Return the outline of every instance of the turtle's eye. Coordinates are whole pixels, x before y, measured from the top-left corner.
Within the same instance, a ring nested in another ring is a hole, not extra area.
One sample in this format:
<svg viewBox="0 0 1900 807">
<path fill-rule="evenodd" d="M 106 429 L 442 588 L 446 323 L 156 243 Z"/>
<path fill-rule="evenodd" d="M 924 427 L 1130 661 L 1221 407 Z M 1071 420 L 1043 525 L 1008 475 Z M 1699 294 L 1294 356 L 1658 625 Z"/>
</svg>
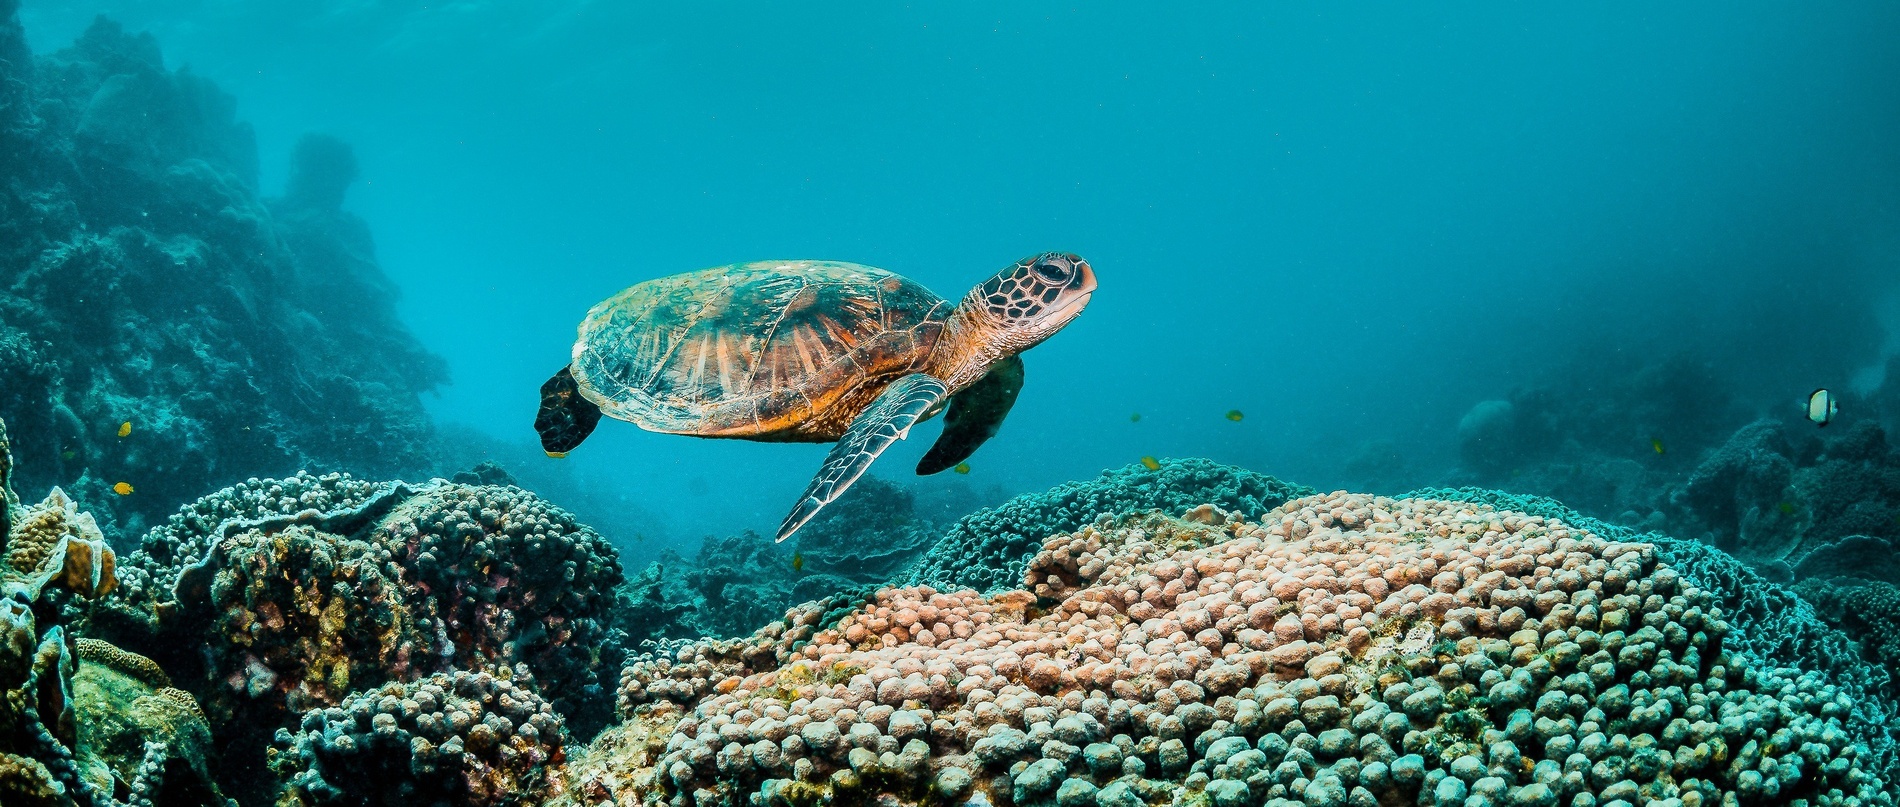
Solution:
<svg viewBox="0 0 1900 807">
<path fill-rule="evenodd" d="M 1066 284 L 1074 277 L 1074 269 L 1067 261 L 1057 258 L 1037 260 L 1032 268 L 1040 279 L 1048 283 L 1057 284 Z"/>
</svg>

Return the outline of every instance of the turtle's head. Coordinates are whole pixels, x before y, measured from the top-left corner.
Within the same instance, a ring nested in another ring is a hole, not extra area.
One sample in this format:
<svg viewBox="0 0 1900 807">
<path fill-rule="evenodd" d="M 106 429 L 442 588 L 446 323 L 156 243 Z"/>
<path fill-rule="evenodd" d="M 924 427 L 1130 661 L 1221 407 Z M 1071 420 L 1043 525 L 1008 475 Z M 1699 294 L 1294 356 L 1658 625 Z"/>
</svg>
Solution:
<svg viewBox="0 0 1900 807">
<path fill-rule="evenodd" d="M 980 309 L 994 325 L 999 339 L 1009 353 L 1019 352 L 1041 342 L 1073 320 L 1088 303 L 1096 286 L 1095 273 L 1086 261 L 1074 254 L 1050 252 L 1028 257 L 1007 268 L 971 292 L 964 305 Z"/>
</svg>

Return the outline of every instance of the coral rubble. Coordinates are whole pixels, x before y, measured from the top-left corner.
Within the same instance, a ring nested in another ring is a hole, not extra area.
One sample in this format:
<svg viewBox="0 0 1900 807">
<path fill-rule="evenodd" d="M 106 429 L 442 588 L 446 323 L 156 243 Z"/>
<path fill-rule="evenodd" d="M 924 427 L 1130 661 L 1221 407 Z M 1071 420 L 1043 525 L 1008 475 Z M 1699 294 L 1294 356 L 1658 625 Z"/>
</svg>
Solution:
<svg viewBox="0 0 1900 807">
<path fill-rule="evenodd" d="M 32 488 L 62 487 L 114 533 L 134 536 L 181 502 L 243 476 L 337 467 L 389 475 L 423 469 L 431 428 L 417 395 L 444 380 L 443 363 L 425 352 L 393 314 L 393 289 L 378 267 L 365 225 L 338 207 L 355 169 L 346 146 L 324 137 L 298 147 L 286 197 L 265 200 L 257 187 L 257 156 L 250 127 L 234 118 L 235 101 L 202 77 L 165 67 L 156 42 L 101 18 L 69 47 L 39 58 L 29 55 L 17 22 L 15 0 L 0 1 L 0 177 L 0 308 L 0 411 L 19 431 L 13 449 Z M 135 495 L 114 495 L 119 482 L 128 482 Z"/>
<path fill-rule="evenodd" d="M 1829 674 L 1736 654 L 1732 626 L 1715 593 L 1666 562 L 1657 544 L 1606 539 L 1558 520 L 1458 502 L 1336 494 L 1293 500 L 1255 522 L 1200 507 L 1186 520 L 1147 514 L 1047 537 L 1016 588 L 988 595 L 918 586 L 885 589 L 787 654 L 765 636 L 730 647 L 680 647 L 675 660 L 629 670 L 629 720 L 612 742 L 635 740 L 653 762 L 647 771 L 598 767 L 585 782 L 589 803 L 791 804 L 958 801 L 978 792 L 993 804 L 1144 804 L 1186 796 L 1220 805 L 1426 803 L 1559 804 L 1776 802 L 1892 804 L 1892 740 L 1857 717 L 1856 690 Z"/>
</svg>

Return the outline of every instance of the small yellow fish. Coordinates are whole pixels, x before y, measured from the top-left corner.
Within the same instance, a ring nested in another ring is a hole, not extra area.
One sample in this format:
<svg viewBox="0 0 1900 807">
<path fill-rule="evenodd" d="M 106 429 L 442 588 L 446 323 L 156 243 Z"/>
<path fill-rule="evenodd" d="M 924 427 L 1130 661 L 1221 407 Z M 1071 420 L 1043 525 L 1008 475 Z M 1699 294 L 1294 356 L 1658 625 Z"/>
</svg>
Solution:
<svg viewBox="0 0 1900 807">
<path fill-rule="evenodd" d="M 562 452 L 546 451 L 545 453 L 549 458 L 562 459 L 567 456 L 567 452 Z"/>
<path fill-rule="evenodd" d="M 121 424 L 117 431 L 117 436 L 121 438 L 127 437 L 132 432 L 132 424 L 129 420 Z"/>
<path fill-rule="evenodd" d="M 1161 464 L 1157 459 L 1152 456 L 1143 456 L 1140 460 L 1141 464 L 1150 470 L 1160 470 Z"/>
<path fill-rule="evenodd" d="M 1142 419 L 1142 415 L 1139 412 L 1131 413 L 1130 422 L 1138 422 Z"/>
<path fill-rule="evenodd" d="M 1795 513 L 1796 509 L 1795 505 L 1790 502 L 1782 501 L 1777 506 L 1778 511 L 1784 515 L 1791 515 Z"/>
<path fill-rule="evenodd" d="M 76 452 L 70 450 L 66 450 L 61 452 L 62 459 L 69 460 L 75 459 L 77 456 Z"/>
<path fill-rule="evenodd" d="M 1653 437 L 1651 441 L 1651 446 L 1655 453 L 1659 455 L 1665 454 L 1665 448 L 1661 440 Z"/>
<path fill-rule="evenodd" d="M 801 553 L 794 553 L 791 560 L 792 569 L 796 572 L 801 571 L 804 565 L 804 560 Z"/>
<path fill-rule="evenodd" d="M 1236 410 L 1229 410 L 1225 415 L 1226 419 L 1235 422 L 1243 421 L 1244 415 L 1240 410 L 1234 409 Z"/>
<path fill-rule="evenodd" d="M 968 474 L 971 470 L 971 466 L 966 462 L 961 462 L 954 466 L 952 470 L 956 473 L 961 474 Z"/>
<path fill-rule="evenodd" d="M 121 481 L 114 484 L 112 490 L 117 494 L 122 496 L 132 494 L 134 490 L 133 486 L 126 482 Z"/>
</svg>

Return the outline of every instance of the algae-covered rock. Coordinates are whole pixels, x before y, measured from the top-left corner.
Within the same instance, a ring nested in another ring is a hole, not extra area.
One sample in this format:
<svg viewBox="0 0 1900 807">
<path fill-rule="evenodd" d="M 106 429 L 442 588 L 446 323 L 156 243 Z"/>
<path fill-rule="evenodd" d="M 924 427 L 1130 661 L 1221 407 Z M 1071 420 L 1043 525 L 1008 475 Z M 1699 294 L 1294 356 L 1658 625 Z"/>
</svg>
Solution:
<svg viewBox="0 0 1900 807">
<path fill-rule="evenodd" d="M 153 803 L 221 805 L 225 802 L 211 771 L 213 745 L 210 728 L 193 696 L 169 685 L 169 678 L 151 661 L 95 640 L 79 639 L 79 663 L 71 681 L 78 719 L 78 741 L 86 753 L 106 764 L 115 782 L 114 789 L 142 790 Z"/>
</svg>

